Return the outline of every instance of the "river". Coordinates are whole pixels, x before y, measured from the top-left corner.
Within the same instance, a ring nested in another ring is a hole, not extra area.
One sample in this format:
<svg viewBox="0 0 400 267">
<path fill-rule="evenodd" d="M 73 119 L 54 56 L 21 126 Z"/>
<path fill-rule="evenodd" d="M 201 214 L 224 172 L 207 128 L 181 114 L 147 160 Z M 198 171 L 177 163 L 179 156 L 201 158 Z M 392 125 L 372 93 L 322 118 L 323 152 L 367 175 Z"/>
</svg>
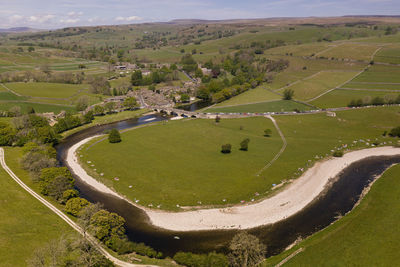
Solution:
<svg viewBox="0 0 400 267">
<path fill-rule="evenodd" d="M 367 158 L 354 163 L 344 169 L 328 191 L 321 195 L 300 212 L 280 222 L 248 230 L 246 231 L 259 237 L 268 247 L 268 256 L 275 255 L 282 251 L 299 237 L 304 238 L 324 228 L 333 222 L 339 215 L 343 215 L 350 211 L 359 199 L 363 189 L 371 183 L 377 175 L 381 174 L 393 164 L 400 163 L 400 156 L 383 156 Z M 76 188 L 80 191 L 81 195 L 90 201 L 102 203 L 107 210 L 118 213 L 126 219 L 127 234 L 130 240 L 137 242 L 143 242 L 168 256 L 172 256 L 179 251 L 187 251 L 199 253 L 213 251 L 226 251 L 229 243 L 238 230 L 226 230 L 179 232 L 169 231 L 152 226 L 147 216 L 142 210 L 119 198 L 98 191 L 80 180 L 79 177 L 75 177 L 76 181 Z M 72 145 L 88 137 L 102 133 L 107 130 L 114 128 L 122 130 L 148 123 L 167 119 L 159 115 L 148 115 L 138 118 L 89 128 L 76 133 L 64 139 L 56 148 L 59 161 L 62 165 L 66 165 L 66 152 Z"/>
</svg>

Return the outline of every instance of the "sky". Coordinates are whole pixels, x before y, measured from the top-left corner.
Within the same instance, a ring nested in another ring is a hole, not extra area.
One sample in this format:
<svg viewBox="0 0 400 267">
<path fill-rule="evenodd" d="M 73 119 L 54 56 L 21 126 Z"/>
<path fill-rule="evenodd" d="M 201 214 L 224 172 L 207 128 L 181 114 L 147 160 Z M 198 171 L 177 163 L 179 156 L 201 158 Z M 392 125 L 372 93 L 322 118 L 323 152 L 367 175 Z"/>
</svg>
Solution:
<svg viewBox="0 0 400 267">
<path fill-rule="evenodd" d="M 371 14 L 386 15 L 400 15 L 400 0 L 213 0 L 89 0 L 0 0 L 0 28 L 18 27 L 25 26 L 40 29 L 51 29 L 74 26 L 108 25 L 168 21 L 175 19 L 228 19 L 251 18 L 287 17 L 330 16 L 355 15 L 367 15 Z"/>
</svg>

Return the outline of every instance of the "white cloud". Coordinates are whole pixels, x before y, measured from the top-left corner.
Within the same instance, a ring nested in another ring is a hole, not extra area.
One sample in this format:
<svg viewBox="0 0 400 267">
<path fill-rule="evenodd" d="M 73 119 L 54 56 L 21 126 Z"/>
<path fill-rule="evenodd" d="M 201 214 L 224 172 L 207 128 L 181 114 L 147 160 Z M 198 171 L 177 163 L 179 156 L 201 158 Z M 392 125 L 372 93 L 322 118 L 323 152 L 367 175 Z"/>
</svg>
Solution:
<svg viewBox="0 0 400 267">
<path fill-rule="evenodd" d="M 10 16 L 9 19 L 11 23 L 15 23 L 23 20 L 24 18 L 23 16 L 15 14 L 15 15 Z"/>
<path fill-rule="evenodd" d="M 83 14 L 83 12 L 79 12 L 71 11 L 72 12 L 68 12 L 67 15 L 67 16 L 72 17 L 82 16 Z"/>
<path fill-rule="evenodd" d="M 142 20 L 142 18 L 137 16 L 133 16 L 125 17 L 119 16 L 115 18 L 116 21 L 125 22 L 137 21 Z"/>
<path fill-rule="evenodd" d="M 73 19 L 69 18 L 71 19 L 61 19 L 60 22 L 61 23 L 73 24 L 78 22 L 81 20 L 77 18 Z"/>
<path fill-rule="evenodd" d="M 48 14 L 46 15 L 33 15 L 28 17 L 27 19 L 29 22 L 38 23 L 44 23 L 49 21 L 55 17 L 55 15 Z"/>
</svg>

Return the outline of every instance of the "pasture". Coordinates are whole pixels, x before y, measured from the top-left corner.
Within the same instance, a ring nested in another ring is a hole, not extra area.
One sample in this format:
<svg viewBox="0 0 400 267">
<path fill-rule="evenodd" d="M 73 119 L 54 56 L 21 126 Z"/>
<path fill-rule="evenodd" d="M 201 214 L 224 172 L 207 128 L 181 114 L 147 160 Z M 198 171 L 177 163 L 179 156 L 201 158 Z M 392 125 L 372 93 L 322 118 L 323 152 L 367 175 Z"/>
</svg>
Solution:
<svg viewBox="0 0 400 267">
<path fill-rule="evenodd" d="M 331 71 L 322 71 L 314 75 L 306 78 L 292 85 L 285 88 L 286 89 L 292 89 L 294 92 L 294 98 L 301 100 L 308 100 L 318 96 L 327 91 L 341 85 L 349 80 L 357 74 L 357 72 Z M 283 92 L 283 88 L 277 92 Z"/>
<path fill-rule="evenodd" d="M 311 109 L 311 107 L 294 101 L 286 100 L 275 100 L 273 101 L 269 101 L 251 104 L 247 104 L 231 106 L 211 107 L 203 111 L 206 112 L 229 113 L 254 113 L 275 112 L 279 112 L 299 110 L 302 111 Z"/>
<path fill-rule="evenodd" d="M 0 258 L 1 266 L 9 267 L 16 266 L 26 266 L 26 260 L 31 258 L 35 249 L 42 246 L 51 240 L 59 238 L 63 235 L 75 234 L 74 230 L 55 214 L 24 190 L 5 172 L 3 168 L 0 168 L 0 186 L 2 189 L 2 193 L 0 197 L 0 212 L 2 215 L 0 218 Z M 19 168 L 19 160 L 21 157 L 21 149 L 17 148 L 8 148 L 6 151 L 6 161 L 10 168 L 31 187 L 32 183 L 28 173 Z"/>
<path fill-rule="evenodd" d="M 26 83 L 21 82 L 17 83 L 9 83 L 5 84 L 5 86 L 19 94 L 26 96 L 32 97 L 43 98 L 60 98 L 64 99 L 66 98 L 70 98 L 75 95 L 88 88 L 90 85 L 82 84 L 77 85 L 75 84 L 49 83 L 45 83 L 37 82 L 36 83 L 30 82 Z"/>
<path fill-rule="evenodd" d="M 322 96 L 315 100 L 309 103 L 320 108 L 326 108 L 345 107 L 349 104 L 352 99 L 356 100 L 360 99 L 365 100 L 366 103 L 375 97 L 381 97 L 385 99 L 391 98 L 395 98 L 400 94 L 400 90 L 398 93 L 394 92 L 376 91 L 354 90 L 345 90 L 337 89 Z"/>
<path fill-rule="evenodd" d="M 333 150 L 348 148 L 353 149 L 370 145 L 357 140 L 379 140 L 385 142 L 390 140 L 382 137 L 382 133 L 391 129 L 400 118 L 400 107 L 378 107 L 337 112 L 337 118 L 327 117 L 325 113 L 299 116 L 274 116 L 286 138 L 288 145 L 282 155 L 267 169 L 262 169 L 276 154 L 282 146 L 282 141 L 269 120 L 261 117 L 241 119 L 222 119 L 218 125 L 212 120 L 188 120 L 159 123 L 122 133 L 122 143 L 111 144 L 106 140 L 98 142 L 92 141 L 79 150 L 81 162 L 90 174 L 130 199 L 142 205 L 170 210 L 183 206 L 235 204 L 244 201 L 248 202 L 269 195 L 273 190 L 272 184 L 278 184 L 297 177 L 303 172 L 299 168 L 307 169 L 317 160 L 331 155 Z M 239 151 L 239 142 L 245 138 L 250 138 L 249 151 Z M 223 143 L 232 143 L 232 154 L 222 154 L 220 150 Z M 263 137 L 263 131 L 266 127 L 273 130 L 272 137 Z"/>
</svg>

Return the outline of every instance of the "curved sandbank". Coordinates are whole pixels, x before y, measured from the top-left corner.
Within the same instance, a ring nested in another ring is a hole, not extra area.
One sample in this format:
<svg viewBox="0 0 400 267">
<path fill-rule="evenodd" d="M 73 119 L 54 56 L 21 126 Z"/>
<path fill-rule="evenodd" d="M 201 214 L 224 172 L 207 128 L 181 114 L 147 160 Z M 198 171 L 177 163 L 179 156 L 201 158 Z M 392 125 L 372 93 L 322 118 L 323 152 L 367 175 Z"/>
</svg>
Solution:
<svg viewBox="0 0 400 267">
<path fill-rule="evenodd" d="M 92 177 L 79 165 L 76 151 L 79 147 L 97 136 L 94 136 L 83 140 L 77 143 L 70 148 L 67 153 L 67 162 L 73 172 L 81 178 L 86 183 L 92 186 L 102 192 L 110 194 L 126 200 L 137 207 L 145 211 L 153 225 L 164 229 L 176 231 L 190 231 L 205 230 L 228 229 L 247 229 L 269 224 L 275 223 L 299 212 L 321 194 L 329 183 L 330 179 L 335 178 L 344 168 L 353 163 L 362 159 L 374 156 L 389 156 L 400 155 L 400 148 L 386 146 L 382 147 L 370 148 L 346 153 L 343 157 L 337 158 L 331 158 L 317 163 L 289 185 L 283 190 L 275 195 L 253 204 L 243 205 L 223 208 L 203 209 L 193 211 L 173 212 L 149 209 L 138 205 L 132 201 L 120 195 Z"/>
</svg>

